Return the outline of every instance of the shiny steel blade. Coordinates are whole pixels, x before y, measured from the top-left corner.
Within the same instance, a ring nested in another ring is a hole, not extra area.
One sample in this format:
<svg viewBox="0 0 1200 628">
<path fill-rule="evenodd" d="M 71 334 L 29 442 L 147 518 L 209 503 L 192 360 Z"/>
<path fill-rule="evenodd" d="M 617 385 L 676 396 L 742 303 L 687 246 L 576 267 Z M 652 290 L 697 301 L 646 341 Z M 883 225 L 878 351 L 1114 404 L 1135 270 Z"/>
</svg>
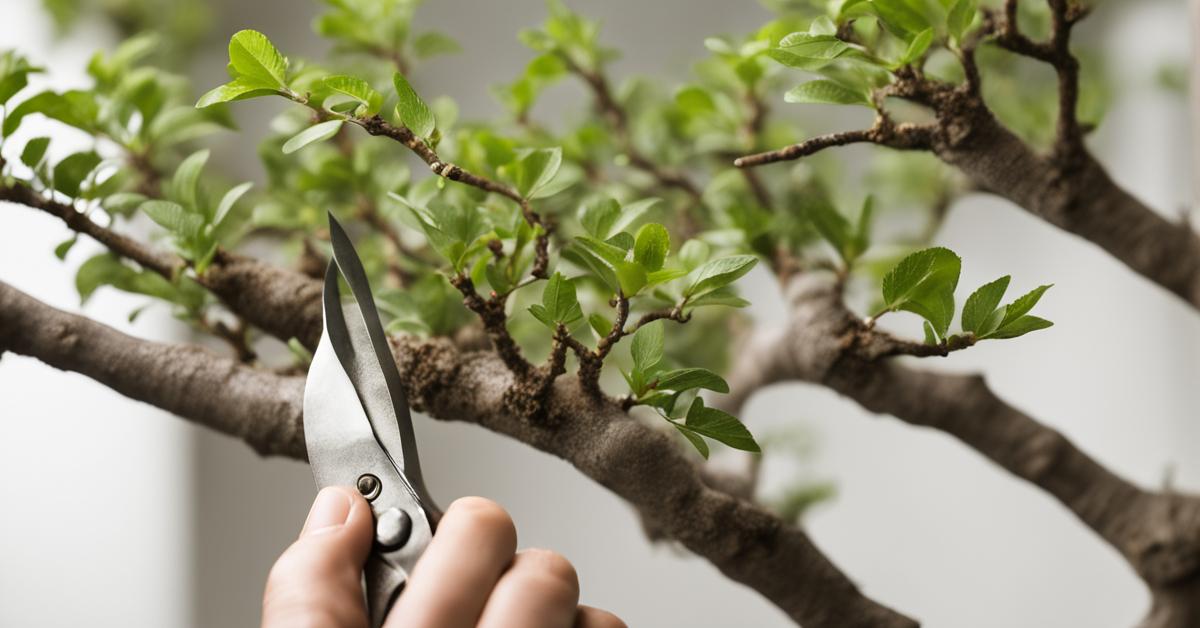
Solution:
<svg viewBox="0 0 1200 628">
<path fill-rule="evenodd" d="M 333 335 L 333 346 L 358 392 L 376 438 L 424 505 L 436 513 L 436 508 L 428 494 L 423 480 L 409 406 L 400 382 L 400 376 L 378 313 L 364 268 L 346 232 L 331 213 L 329 217 L 333 262 L 350 288 L 356 304 L 344 304 L 346 337 L 341 339 L 335 331 Z"/>
</svg>

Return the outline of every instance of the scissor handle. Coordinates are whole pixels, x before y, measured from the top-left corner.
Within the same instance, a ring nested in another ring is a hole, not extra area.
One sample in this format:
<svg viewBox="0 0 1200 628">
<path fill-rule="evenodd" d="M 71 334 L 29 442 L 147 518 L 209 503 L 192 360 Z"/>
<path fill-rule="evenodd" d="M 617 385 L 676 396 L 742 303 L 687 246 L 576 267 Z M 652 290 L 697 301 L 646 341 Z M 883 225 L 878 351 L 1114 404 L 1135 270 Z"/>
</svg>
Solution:
<svg viewBox="0 0 1200 628">
<path fill-rule="evenodd" d="M 364 571 L 365 591 L 369 620 L 374 628 L 382 626 L 391 608 L 401 594 L 416 561 L 430 542 L 438 514 L 428 512 L 405 492 L 388 500 L 371 500 L 375 537 Z M 359 485 L 360 493 L 364 487 L 361 481 Z M 363 496 L 371 497 L 369 493 Z"/>
</svg>

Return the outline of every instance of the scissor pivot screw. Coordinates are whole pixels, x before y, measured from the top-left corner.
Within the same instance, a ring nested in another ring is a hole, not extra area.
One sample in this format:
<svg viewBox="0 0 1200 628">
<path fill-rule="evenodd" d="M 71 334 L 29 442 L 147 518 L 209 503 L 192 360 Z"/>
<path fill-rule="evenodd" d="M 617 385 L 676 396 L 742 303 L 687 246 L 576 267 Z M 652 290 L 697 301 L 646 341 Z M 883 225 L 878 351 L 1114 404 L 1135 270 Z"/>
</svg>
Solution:
<svg viewBox="0 0 1200 628">
<path fill-rule="evenodd" d="M 403 510 L 393 507 L 379 514 L 376 523 L 376 540 L 384 549 L 391 550 L 400 547 L 407 541 L 411 533 L 412 523 L 410 516 Z"/>
<path fill-rule="evenodd" d="M 371 474 L 363 474 L 358 479 L 356 484 L 358 490 L 368 501 L 373 500 L 380 494 L 382 486 L 379 478 Z"/>
</svg>

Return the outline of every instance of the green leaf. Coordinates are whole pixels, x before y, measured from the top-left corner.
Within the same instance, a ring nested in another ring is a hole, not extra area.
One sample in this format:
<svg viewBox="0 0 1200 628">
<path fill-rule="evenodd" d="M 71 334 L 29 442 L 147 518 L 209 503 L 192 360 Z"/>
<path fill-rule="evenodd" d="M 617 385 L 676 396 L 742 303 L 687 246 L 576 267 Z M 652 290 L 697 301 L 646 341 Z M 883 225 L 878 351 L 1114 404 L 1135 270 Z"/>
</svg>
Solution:
<svg viewBox="0 0 1200 628">
<path fill-rule="evenodd" d="M 44 157 L 50 142 L 50 137 L 35 137 L 28 141 L 22 151 L 20 158 L 22 163 L 32 169 L 36 169 Z"/>
<path fill-rule="evenodd" d="M 808 82 L 800 85 L 787 92 L 784 98 L 785 102 L 805 104 L 833 104 L 873 106 L 866 94 L 830 80 L 821 79 Z"/>
<path fill-rule="evenodd" d="M 199 186 L 199 177 L 210 156 L 210 150 L 202 149 L 188 156 L 177 168 L 170 185 L 170 197 L 190 210 L 199 211 L 203 209 Z"/>
<path fill-rule="evenodd" d="M 0 53 L 0 105 L 4 105 L 14 95 L 28 85 L 28 74 L 42 72 L 42 69 L 30 65 L 26 59 L 13 50 Z"/>
<path fill-rule="evenodd" d="M 920 59 L 928 49 L 933 41 L 934 33 L 933 28 L 927 28 L 914 37 L 905 53 L 897 63 L 897 67 L 900 67 L 911 64 Z"/>
<path fill-rule="evenodd" d="M 638 328 L 634 335 L 631 345 L 631 353 L 635 370 L 640 373 L 647 374 L 662 361 L 665 346 L 664 327 L 662 321 L 655 321 Z"/>
<path fill-rule="evenodd" d="M 383 103 L 383 96 L 365 81 L 357 77 L 346 75 L 336 75 L 323 79 L 324 86 L 330 90 L 352 98 L 361 105 L 355 113 L 355 117 L 370 117 L 377 114 Z"/>
<path fill-rule="evenodd" d="M 220 103 L 278 94 L 279 88 L 265 86 L 260 82 L 244 77 L 239 77 L 225 84 L 219 86 L 205 93 L 197 102 L 195 108 L 202 109 Z"/>
<path fill-rule="evenodd" d="M 244 182 L 230 189 L 222 198 L 213 217 L 212 224 L 218 227 L 222 224 L 233 208 L 236 202 L 248 191 L 253 187 L 253 182 Z"/>
<path fill-rule="evenodd" d="M 851 240 L 851 244 L 848 252 L 851 258 L 856 259 L 864 253 L 870 248 L 871 240 L 871 228 L 873 220 L 874 206 L 874 196 L 868 195 L 864 200 L 860 213 L 854 235 Z"/>
<path fill-rule="evenodd" d="M 882 286 L 885 305 L 889 311 L 904 310 L 918 314 L 930 322 L 939 337 L 945 337 L 954 315 L 955 306 L 954 295 L 961 269 L 961 259 L 949 249 L 938 247 L 918 251 L 906 257 L 884 277 Z"/>
<path fill-rule="evenodd" d="M 710 450 L 707 444 L 700 435 L 684 426 L 674 422 L 670 422 L 688 441 L 700 454 L 704 459 L 708 459 L 710 454 Z"/>
<path fill-rule="evenodd" d="M 73 236 L 69 239 L 64 241 L 55 247 L 54 252 L 55 256 L 60 260 L 64 260 L 66 256 L 71 249 L 77 242 L 77 236 Z"/>
<path fill-rule="evenodd" d="M 964 331 L 972 333 L 978 337 L 983 337 L 995 330 L 1001 321 L 993 317 L 1011 281 L 1011 276 L 1004 276 L 979 288 L 969 296 L 963 307 L 961 324 Z"/>
<path fill-rule="evenodd" d="M 748 255 L 739 255 L 713 260 L 708 262 L 699 267 L 690 274 L 691 279 L 688 286 L 682 294 L 688 298 L 698 297 L 730 284 L 750 271 L 758 261 L 756 257 Z"/>
<path fill-rule="evenodd" d="M 340 118 L 319 123 L 303 130 L 292 137 L 282 146 L 282 153 L 290 154 L 310 144 L 326 140 L 337 134 L 344 122 Z"/>
<path fill-rule="evenodd" d="M 183 280 L 178 284 L 174 284 L 156 273 L 146 270 L 137 270 L 127 265 L 110 253 L 102 253 L 87 260 L 80 267 L 76 275 L 76 287 L 82 302 L 86 302 L 99 287 L 109 285 L 124 291 L 145 295 L 177 303 L 191 310 L 198 308 L 203 302 L 204 292 L 188 280 Z"/>
<path fill-rule="evenodd" d="M 642 267 L 625 259 L 627 251 L 608 242 L 601 241 L 587 236 L 580 236 L 575 238 L 575 242 L 583 253 L 610 271 L 616 280 L 621 291 L 626 296 L 634 296 L 648 281 L 646 272 Z M 602 279 L 607 279 L 599 271 Z M 592 268 L 598 270 L 593 263 Z"/>
<path fill-rule="evenodd" d="M 658 271 L 662 268 L 670 248 L 669 234 L 665 226 L 658 223 L 648 223 L 638 230 L 634 246 L 634 261 L 648 271 Z"/>
<path fill-rule="evenodd" d="M 698 307 L 711 306 L 724 306 L 738 308 L 746 307 L 750 304 L 748 300 L 742 298 L 736 294 L 731 286 L 726 286 L 703 295 L 688 301 L 688 308 L 691 309 Z"/>
<path fill-rule="evenodd" d="M 437 55 L 458 53 L 462 50 L 458 43 L 448 35 L 437 31 L 427 31 L 416 37 L 412 44 L 415 56 L 419 59 L 425 59 Z"/>
<path fill-rule="evenodd" d="M 86 178 L 101 162 L 100 156 L 92 150 L 69 155 L 56 165 L 53 172 L 54 188 L 59 192 L 70 197 L 75 197 L 79 195 L 81 185 Z"/>
<path fill-rule="evenodd" d="M 607 240 L 614 231 L 614 226 L 621 213 L 621 208 L 619 202 L 609 197 L 598 197 L 591 200 L 582 205 L 578 213 L 578 218 L 585 231 L 596 239 Z"/>
<path fill-rule="evenodd" d="M 589 325 L 598 338 L 603 338 L 610 332 L 613 326 L 613 322 L 609 320 L 601 314 L 595 313 L 588 317 L 588 321 Z"/>
<path fill-rule="evenodd" d="M 6 113 L 2 131 L 4 136 L 11 136 L 16 130 L 25 116 L 36 113 L 82 130 L 90 132 L 94 130 L 99 112 L 99 106 L 93 93 L 79 90 L 70 90 L 60 94 L 52 91 L 41 92 L 21 102 Z"/>
<path fill-rule="evenodd" d="M 543 291 L 542 300 L 542 305 L 552 320 L 569 326 L 583 317 L 580 305 L 577 299 L 576 289 L 573 282 L 556 272 L 548 281 Z"/>
<path fill-rule="evenodd" d="M 655 388 L 659 390 L 672 390 L 678 392 L 699 388 L 710 390 L 720 393 L 729 393 L 728 383 L 720 376 L 706 369 L 700 368 L 688 368 L 669 371 L 660 375 Z"/>
<path fill-rule="evenodd" d="M 809 210 L 808 215 L 814 226 L 824 239 L 831 244 L 847 265 L 851 264 L 854 260 L 851 254 L 852 228 L 848 220 L 825 198 L 820 198 L 806 208 Z"/>
<path fill-rule="evenodd" d="M 430 108 L 420 97 L 401 73 L 397 72 L 393 74 L 393 83 L 399 99 L 395 112 L 400 123 L 412 130 L 415 135 L 427 140 L 433 133 L 436 128 L 436 119 Z"/>
<path fill-rule="evenodd" d="M 535 198 L 538 191 L 548 184 L 557 173 L 562 163 L 562 151 L 560 147 L 545 149 L 537 149 L 529 151 L 515 162 L 512 174 L 517 190 L 526 198 Z"/>
<path fill-rule="evenodd" d="M 1001 329 L 1012 323 L 1026 314 L 1035 306 L 1044 294 L 1053 285 L 1042 285 L 1017 299 L 1006 307 L 1005 314 L 1000 324 Z"/>
<path fill-rule="evenodd" d="M 800 32 L 796 32 L 788 35 L 780 41 L 779 49 L 795 56 L 811 59 L 822 59 L 829 60 L 836 59 L 852 47 L 832 34 L 812 34 Z"/>
<path fill-rule="evenodd" d="M 236 74 L 234 78 L 245 77 L 250 82 L 257 83 L 262 87 L 277 89 L 287 89 L 286 74 L 288 66 L 287 59 L 281 54 L 264 34 L 253 30 L 242 30 L 233 35 L 229 44 L 230 67 Z"/>
<path fill-rule="evenodd" d="M 906 0 L 871 0 L 871 5 L 877 15 L 888 30 L 908 41 L 915 35 L 927 29 L 931 26 L 922 14 L 912 8 Z"/>
<path fill-rule="evenodd" d="M 688 411 L 686 420 L 684 425 L 691 431 L 718 441 L 736 449 L 758 453 L 761 449 L 745 425 L 735 417 L 718 409 L 706 407 L 701 397 L 697 397 L 693 401 Z"/>
<path fill-rule="evenodd" d="M 1053 322 L 1031 315 L 1026 315 L 1015 319 L 1008 323 L 1002 326 L 988 337 L 995 339 L 1009 339 L 1018 337 L 1031 332 L 1047 328 L 1053 326 Z"/>
<path fill-rule="evenodd" d="M 976 13 L 977 0 L 957 0 L 951 8 L 948 14 L 947 21 L 947 29 L 952 39 L 957 42 L 962 40 L 963 36 L 974 20 Z"/>
<path fill-rule="evenodd" d="M 203 220 L 200 215 L 188 212 L 182 205 L 173 202 L 160 200 L 150 200 L 140 205 L 140 210 L 156 223 L 174 235 L 185 240 L 192 239 L 198 236 L 203 226 Z"/>
</svg>

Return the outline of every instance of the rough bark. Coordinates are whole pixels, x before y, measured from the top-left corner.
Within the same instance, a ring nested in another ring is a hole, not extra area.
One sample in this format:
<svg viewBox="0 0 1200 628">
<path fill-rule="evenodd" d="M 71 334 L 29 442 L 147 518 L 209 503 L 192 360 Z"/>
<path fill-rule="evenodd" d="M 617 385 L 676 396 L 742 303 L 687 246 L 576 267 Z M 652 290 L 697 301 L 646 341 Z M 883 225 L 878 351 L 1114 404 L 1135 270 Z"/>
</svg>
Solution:
<svg viewBox="0 0 1200 628">
<path fill-rule="evenodd" d="M 1085 153 L 1076 161 L 1065 163 L 1042 156 L 1000 124 L 985 110 L 974 110 L 954 127 L 965 132 L 960 136 L 952 132 L 938 133 L 933 150 L 945 162 L 958 168 L 978 187 L 1003 197 L 1052 224 L 1094 243 L 1138 273 L 1165 288 L 1196 308 L 1200 308 L 1200 239 L 1187 223 L 1169 221 L 1118 186 L 1094 157 Z"/>
<path fill-rule="evenodd" d="M 699 470 L 668 436 L 628 416 L 615 403 L 594 401 L 573 378 L 559 378 L 548 396 L 546 418 L 536 424 L 506 410 L 505 396 L 515 377 L 493 352 L 461 353 L 451 342 L 400 338 L 394 343 L 399 367 L 413 404 L 438 419 L 471 422 L 513 437 L 566 460 L 632 504 L 657 530 L 707 559 L 729 577 L 760 592 L 798 622 L 809 627 L 913 627 L 916 622 L 869 599 L 816 548 L 806 534 L 762 508 L 705 485 Z M 140 340 L 80 316 L 58 311 L 0 282 L 0 349 L 32 356 L 60 369 L 83 373 L 129 397 L 161 407 L 190 420 L 246 440 L 259 452 L 303 459 L 302 414 L 303 379 L 253 369 L 194 347 L 182 347 Z"/>
</svg>

